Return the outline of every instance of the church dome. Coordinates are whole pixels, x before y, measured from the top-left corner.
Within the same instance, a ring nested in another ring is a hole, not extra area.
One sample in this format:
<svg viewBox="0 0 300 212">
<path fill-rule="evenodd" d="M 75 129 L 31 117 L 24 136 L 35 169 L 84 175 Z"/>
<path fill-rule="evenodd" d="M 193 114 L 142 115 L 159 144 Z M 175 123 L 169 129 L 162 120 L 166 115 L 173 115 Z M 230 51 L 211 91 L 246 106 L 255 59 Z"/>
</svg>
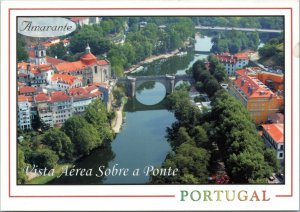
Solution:
<svg viewBox="0 0 300 212">
<path fill-rule="evenodd" d="M 80 59 L 84 64 L 89 65 L 90 65 L 97 62 L 97 60 L 96 56 L 95 56 L 90 52 L 90 48 L 88 44 L 87 45 L 85 53 Z"/>
<path fill-rule="evenodd" d="M 97 62 L 97 58 L 91 53 L 87 53 L 83 55 L 80 59 L 84 64 L 89 65 Z"/>
</svg>

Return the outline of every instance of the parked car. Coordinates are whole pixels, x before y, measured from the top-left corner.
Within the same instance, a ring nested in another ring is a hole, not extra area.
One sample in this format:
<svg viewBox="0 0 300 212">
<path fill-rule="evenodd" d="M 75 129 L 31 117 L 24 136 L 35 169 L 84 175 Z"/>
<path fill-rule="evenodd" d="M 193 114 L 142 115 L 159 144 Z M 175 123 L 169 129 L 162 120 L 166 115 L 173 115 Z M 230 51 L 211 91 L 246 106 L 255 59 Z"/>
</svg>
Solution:
<svg viewBox="0 0 300 212">
<path fill-rule="evenodd" d="M 271 181 L 275 180 L 276 179 L 272 176 L 271 175 L 268 179 Z"/>
</svg>

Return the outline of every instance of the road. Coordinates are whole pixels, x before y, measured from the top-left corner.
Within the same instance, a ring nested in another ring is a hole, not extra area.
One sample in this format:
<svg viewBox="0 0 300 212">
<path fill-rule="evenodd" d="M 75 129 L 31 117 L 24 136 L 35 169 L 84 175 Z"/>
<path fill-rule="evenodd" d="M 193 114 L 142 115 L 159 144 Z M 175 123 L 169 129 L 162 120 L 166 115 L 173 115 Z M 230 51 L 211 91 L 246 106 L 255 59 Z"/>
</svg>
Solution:
<svg viewBox="0 0 300 212">
<path fill-rule="evenodd" d="M 195 26 L 195 29 L 206 30 L 219 30 L 228 31 L 233 30 L 240 31 L 253 32 L 258 31 L 256 32 L 261 32 L 278 33 L 282 33 L 283 31 L 284 30 L 267 29 L 248 28 L 231 27 L 227 27 L 213 26 Z"/>
</svg>

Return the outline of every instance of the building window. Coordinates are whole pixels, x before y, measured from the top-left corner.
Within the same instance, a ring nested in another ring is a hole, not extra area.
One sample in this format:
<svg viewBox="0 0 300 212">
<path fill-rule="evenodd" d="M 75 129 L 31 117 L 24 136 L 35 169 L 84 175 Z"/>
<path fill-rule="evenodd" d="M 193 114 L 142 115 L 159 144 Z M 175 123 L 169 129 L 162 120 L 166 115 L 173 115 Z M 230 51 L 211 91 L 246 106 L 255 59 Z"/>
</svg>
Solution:
<svg viewBox="0 0 300 212">
<path fill-rule="evenodd" d="M 97 74 L 97 66 L 95 66 L 94 69 L 94 73 Z"/>
<path fill-rule="evenodd" d="M 282 159 L 283 157 L 283 153 L 279 153 L 279 158 Z"/>
</svg>

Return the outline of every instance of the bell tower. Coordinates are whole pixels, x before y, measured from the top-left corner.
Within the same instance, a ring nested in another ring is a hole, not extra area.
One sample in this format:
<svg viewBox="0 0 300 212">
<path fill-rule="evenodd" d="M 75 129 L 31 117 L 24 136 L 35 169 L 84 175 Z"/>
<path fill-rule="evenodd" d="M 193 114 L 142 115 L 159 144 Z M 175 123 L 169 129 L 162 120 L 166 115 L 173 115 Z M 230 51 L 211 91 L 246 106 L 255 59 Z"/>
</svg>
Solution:
<svg viewBox="0 0 300 212">
<path fill-rule="evenodd" d="M 45 64 L 47 63 L 46 58 L 46 48 L 39 42 L 37 46 L 34 48 L 35 56 L 35 64 L 39 65 L 41 64 Z"/>
</svg>

